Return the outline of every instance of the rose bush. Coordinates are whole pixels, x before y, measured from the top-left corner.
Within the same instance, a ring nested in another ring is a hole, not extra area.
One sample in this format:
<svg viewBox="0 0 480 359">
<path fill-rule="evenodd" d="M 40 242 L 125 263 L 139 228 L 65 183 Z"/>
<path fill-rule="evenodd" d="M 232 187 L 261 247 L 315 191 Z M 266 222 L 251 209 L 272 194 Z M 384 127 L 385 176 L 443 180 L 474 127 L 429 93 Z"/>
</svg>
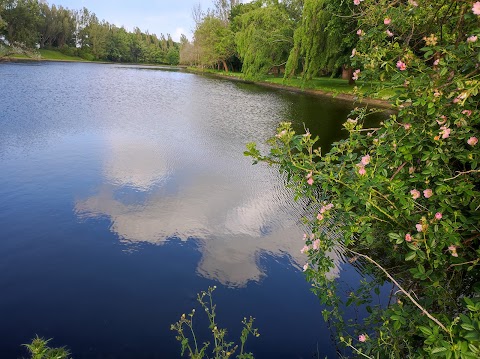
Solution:
<svg viewBox="0 0 480 359">
<path fill-rule="evenodd" d="M 397 0 L 354 0 L 352 4 L 353 16 L 358 17 L 360 26 L 356 33 L 362 38 L 352 52 L 354 77 L 373 87 L 369 94 L 393 88 L 395 93 L 391 100 L 395 111 L 376 128 L 364 128 L 365 119 L 376 110 L 365 107 L 356 108 L 344 124 L 349 137 L 336 143 L 325 153 L 316 146 L 317 138 L 308 133 L 296 134 L 289 123 L 281 123 L 277 135 L 269 140 L 270 152 L 265 155 L 259 152 L 254 144 L 248 144 L 246 153 L 255 160 L 278 165 L 286 174 L 298 197 L 309 199 L 309 214 L 305 220 L 311 230 L 299 247 L 309 256 L 304 270 L 315 291 L 330 310 L 324 312 L 325 318 L 335 323 L 340 339 L 358 355 L 370 357 L 417 357 L 480 358 L 480 214 L 480 160 L 478 99 L 480 67 L 479 36 L 480 2 L 467 1 Z M 366 286 L 362 294 L 352 294 L 351 303 L 364 303 L 374 287 L 390 281 L 394 286 L 388 307 L 368 304 L 371 315 L 364 323 L 356 323 L 353 329 L 348 329 L 341 313 L 341 301 L 335 290 L 337 284 L 326 275 L 334 263 L 328 255 L 338 245 L 354 260 L 362 260 L 377 279 Z"/>
</svg>

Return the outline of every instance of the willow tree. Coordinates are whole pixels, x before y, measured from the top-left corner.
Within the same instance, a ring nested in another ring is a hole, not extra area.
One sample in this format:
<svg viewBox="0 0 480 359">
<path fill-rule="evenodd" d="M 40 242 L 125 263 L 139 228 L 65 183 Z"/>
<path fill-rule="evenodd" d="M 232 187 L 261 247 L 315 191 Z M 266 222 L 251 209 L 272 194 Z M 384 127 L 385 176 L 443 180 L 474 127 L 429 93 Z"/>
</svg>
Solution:
<svg viewBox="0 0 480 359">
<path fill-rule="evenodd" d="M 239 28 L 235 38 L 237 46 L 237 51 L 243 63 L 242 71 L 246 79 L 257 79 L 266 74 L 273 68 L 277 70 L 286 63 L 291 48 L 293 44 L 294 20 L 288 15 L 284 7 L 279 6 L 278 3 L 272 3 L 247 12 L 241 15 L 238 20 Z"/>
<path fill-rule="evenodd" d="M 301 25 L 295 30 L 294 39 L 294 45 L 290 53 L 286 67 L 286 76 L 293 76 L 298 69 L 302 70 L 303 81 L 308 81 L 321 72 L 334 72 L 341 68 L 348 67 L 350 53 L 357 40 L 355 32 L 356 20 L 346 15 L 351 12 L 350 5 L 342 0 L 305 0 L 304 4 Z"/>
</svg>

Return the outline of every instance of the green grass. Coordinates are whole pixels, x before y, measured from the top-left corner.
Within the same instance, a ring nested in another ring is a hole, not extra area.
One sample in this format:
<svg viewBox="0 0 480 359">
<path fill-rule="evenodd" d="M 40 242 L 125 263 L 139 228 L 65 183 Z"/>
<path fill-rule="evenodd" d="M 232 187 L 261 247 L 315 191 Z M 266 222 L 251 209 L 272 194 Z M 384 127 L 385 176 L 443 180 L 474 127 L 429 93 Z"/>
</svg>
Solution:
<svg viewBox="0 0 480 359">
<path fill-rule="evenodd" d="M 11 56 L 10 57 L 18 59 L 29 59 L 30 57 L 24 54 L 15 54 Z"/>
<path fill-rule="evenodd" d="M 337 78 L 325 77 L 321 77 L 319 78 L 314 78 L 306 83 L 303 87 L 304 89 L 326 91 L 335 94 L 352 94 L 353 96 L 355 86 L 359 86 L 359 91 L 364 94 L 373 88 L 373 85 L 380 85 L 371 83 L 367 84 L 362 81 L 357 81 L 355 85 L 349 85 L 347 80 Z M 298 88 L 302 88 L 302 79 L 298 77 L 297 78 L 285 79 L 281 77 L 269 77 L 264 80 L 265 82 L 294 87 Z M 369 96 L 379 99 L 387 99 L 391 97 L 395 94 L 395 90 L 387 85 L 390 85 L 386 83 L 382 84 L 385 88 L 375 94 L 369 94 Z"/>
<path fill-rule="evenodd" d="M 305 84 L 304 88 L 311 90 L 320 90 L 329 92 L 340 93 L 353 93 L 354 85 L 349 85 L 347 80 L 339 79 L 337 78 L 323 77 L 321 78 L 315 78 Z M 297 78 L 283 79 L 283 77 L 271 77 L 265 79 L 265 82 L 294 87 L 301 88 L 302 86 L 302 78 Z"/>
<path fill-rule="evenodd" d="M 277 77 L 270 75 L 257 82 L 261 82 L 284 86 L 298 88 L 302 88 L 306 90 L 316 90 L 331 93 L 335 95 L 342 94 L 346 94 L 353 95 L 355 86 L 358 86 L 360 93 L 367 94 L 367 96 L 372 98 L 386 100 L 395 95 L 395 90 L 386 83 L 382 84 L 384 88 L 377 93 L 372 94 L 372 93 L 368 91 L 372 89 L 374 84 L 367 84 L 362 81 L 357 81 L 356 85 L 349 85 L 347 80 L 338 78 L 324 77 L 314 78 L 305 84 L 302 83 L 302 79 L 300 77 L 285 79 L 282 77 Z M 224 73 L 226 72 L 210 69 L 205 69 L 203 72 L 241 78 L 243 77 L 243 73 L 234 72 Z"/>
<path fill-rule="evenodd" d="M 16 59 L 44 60 L 49 60 L 72 61 L 87 61 L 81 57 L 75 56 L 71 56 L 63 54 L 59 51 L 42 49 L 38 50 L 24 50 L 7 47 L 2 50 L 3 55 L 7 58 Z M 0 57 L 2 56 L 0 53 Z"/>
<path fill-rule="evenodd" d="M 76 56 L 69 56 L 62 53 L 58 51 L 52 50 L 40 49 L 39 51 L 41 55 L 42 59 L 49 60 L 53 60 L 74 61 L 86 61 L 86 60 L 80 57 Z"/>
<path fill-rule="evenodd" d="M 233 72 L 229 71 L 228 73 L 222 70 L 217 70 L 208 68 L 202 69 L 195 67 L 187 67 L 187 69 L 196 72 L 206 73 L 224 76 L 227 76 L 239 78 L 243 78 L 243 74 L 239 72 Z"/>
</svg>

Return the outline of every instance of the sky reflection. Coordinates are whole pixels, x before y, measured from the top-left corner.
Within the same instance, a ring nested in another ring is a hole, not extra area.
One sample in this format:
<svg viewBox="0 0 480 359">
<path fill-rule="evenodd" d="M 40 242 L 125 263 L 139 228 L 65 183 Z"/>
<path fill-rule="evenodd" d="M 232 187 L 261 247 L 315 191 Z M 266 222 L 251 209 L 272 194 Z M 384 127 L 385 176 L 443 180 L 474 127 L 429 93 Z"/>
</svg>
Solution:
<svg viewBox="0 0 480 359">
<path fill-rule="evenodd" d="M 197 268 L 197 274 L 229 286 L 244 286 L 250 281 L 258 281 L 267 274 L 259 264 L 259 257 L 264 254 L 276 257 L 287 257 L 291 264 L 298 269 L 307 259 L 301 252 L 303 231 L 298 219 L 302 209 L 300 203 L 292 203 L 291 194 L 282 186 L 274 169 L 259 165 L 254 167 L 254 178 L 245 179 L 240 165 L 235 173 L 226 173 L 207 166 L 192 166 L 177 159 L 168 158 L 168 152 L 156 143 L 142 138 L 129 137 L 124 135 L 109 135 L 107 140 L 108 148 L 104 157 L 103 174 L 104 182 L 93 196 L 77 200 L 75 207 L 76 214 L 83 219 L 107 216 L 111 222 L 110 230 L 126 245 L 142 242 L 160 245 L 172 237 L 184 240 L 192 239 L 198 241 L 202 257 Z"/>
</svg>

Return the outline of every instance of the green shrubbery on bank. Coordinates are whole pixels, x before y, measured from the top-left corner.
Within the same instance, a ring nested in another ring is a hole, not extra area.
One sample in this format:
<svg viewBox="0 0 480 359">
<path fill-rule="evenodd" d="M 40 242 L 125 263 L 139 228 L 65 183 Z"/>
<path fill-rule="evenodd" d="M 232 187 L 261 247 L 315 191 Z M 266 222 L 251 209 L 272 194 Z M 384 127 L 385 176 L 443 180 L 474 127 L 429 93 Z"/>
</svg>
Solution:
<svg viewBox="0 0 480 359">
<path fill-rule="evenodd" d="M 365 129 L 364 121 L 375 109 L 356 108 L 344 124 L 349 138 L 333 144 L 331 151 L 324 152 L 316 145 L 317 139 L 309 133 L 296 134 L 289 123 L 281 124 L 276 135 L 269 140 L 271 152 L 264 156 L 251 143 L 246 153 L 257 161 L 278 165 L 287 176 L 298 197 L 308 199 L 310 212 L 304 219 L 311 230 L 298 245 L 307 258 L 304 270 L 313 290 L 328 307 L 324 312 L 325 319 L 334 326 L 338 339 L 360 357 L 375 358 L 478 358 L 480 354 L 480 162 L 478 94 L 480 86 L 480 26 L 480 2 L 466 1 L 440 3 L 432 0 L 412 0 L 397 2 L 382 0 L 354 0 L 351 5 L 358 23 L 357 35 L 359 40 L 352 54 L 353 78 L 375 85 L 367 93 L 393 87 L 401 89 L 392 99 L 397 112 L 377 127 Z M 350 295 L 344 304 L 337 291 L 337 282 L 327 275 L 334 264 L 328 253 L 339 247 L 355 262 L 363 262 L 365 274 L 373 274 L 375 279 Z M 345 305 L 362 305 L 370 315 L 364 322 L 347 322 L 342 311 Z M 372 300 L 371 294 L 388 282 L 392 289 L 387 307 Z"/>
</svg>

